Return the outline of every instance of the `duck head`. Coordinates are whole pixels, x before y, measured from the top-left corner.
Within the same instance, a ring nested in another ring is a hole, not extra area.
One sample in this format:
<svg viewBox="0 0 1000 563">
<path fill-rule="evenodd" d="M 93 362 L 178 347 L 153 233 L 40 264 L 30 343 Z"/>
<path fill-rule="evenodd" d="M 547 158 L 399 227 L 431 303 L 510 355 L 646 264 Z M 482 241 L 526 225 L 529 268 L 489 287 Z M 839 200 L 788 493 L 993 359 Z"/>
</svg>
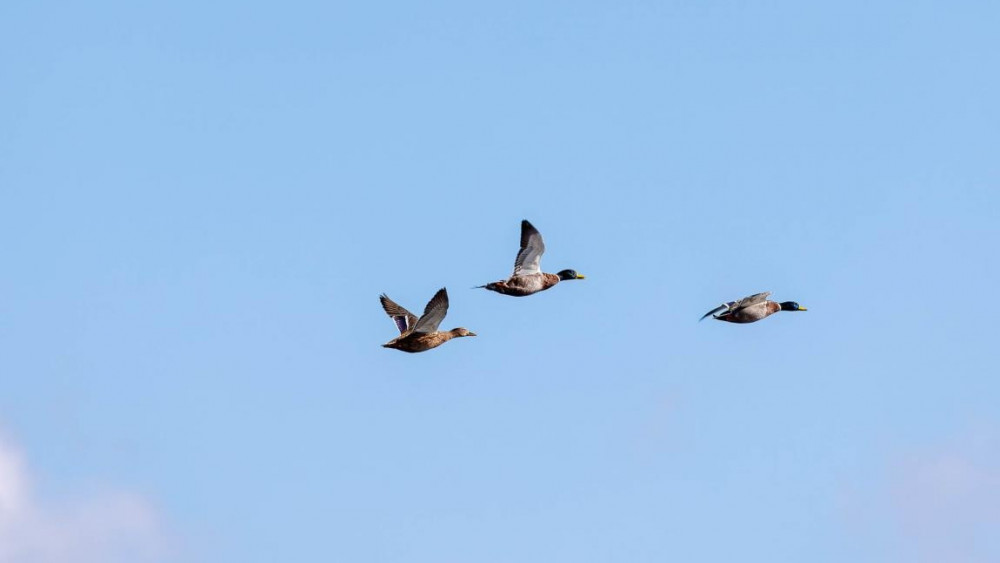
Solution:
<svg viewBox="0 0 1000 563">
<path fill-rule="evenodd" d="M 563 281 L 568 280 L 585 279 L 585 276 L 579 274 L 574 270 L 570 269 L 566 269 L 557 273 L 558 278 Z"/>
<path fill-rule="evenodd" d="M 807 309 L 801 306 L 796 302 L 790 301 L 780 303 L 781 311 L 806 311 Z"/>
</svg>

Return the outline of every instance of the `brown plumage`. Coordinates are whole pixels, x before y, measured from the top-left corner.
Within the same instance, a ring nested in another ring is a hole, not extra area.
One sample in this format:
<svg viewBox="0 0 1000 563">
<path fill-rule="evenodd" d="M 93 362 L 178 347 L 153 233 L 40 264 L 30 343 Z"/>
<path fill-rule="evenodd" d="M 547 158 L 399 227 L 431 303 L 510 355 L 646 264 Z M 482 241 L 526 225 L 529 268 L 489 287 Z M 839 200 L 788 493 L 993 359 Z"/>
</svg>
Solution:
<svg viewBox="0 0 1000 563">
<path fill-rule="evenodd" d="M 513 296 L 527 296 L 550 288 L 558 283 L 561 279 L 557 275 L 539 272 L 535 274 L 512 276 L 506 280 L 502 280 L 490 283 L 481 287 L 503 294 Z"/>
<path fill-rule="evenodd" d="M 584 279 L 583 275 L 578 274 L 575 270 L 563 270 L 556 274 L 543 273 L 540 269 L 540 259 L 545 250 L 544 243 L 540 234 L 527 220 L 523 220 L 521 226 L 521 234 L 520 249 L 517 255 L 513 272 L 509 278 L 477 287 L 512 296 L 526 296 L 549 289 L 563 280 Z"/>
<path fill-rule="evenodd" d="M 437 330 L 440 323 L 446 315 L 449 304 L 446 288 L 441 288 L 428 303 L 422 316 L 418 318 L 407 310 L 394 302 L 384 294 L 379 297 L 384 310 L 393 319 L 401 335 L 382 346 L 412 353 L 427 351 L 454 338 L 477 335 L 463 327 L 441 332 Z"/>
<path fill-rule="evenodd" d="M 789 301 L 780 303 L 768 300 L 770 291 L 749 296 L 742 299 L 724 304 L 705 314 L 702 319 L 711 315 L 716 320 L 742 324 L 755 322 L 760 320 L 780 311 L 806 311 L 806 307 L 801 307 L 798 303 Z"/>
</svg>

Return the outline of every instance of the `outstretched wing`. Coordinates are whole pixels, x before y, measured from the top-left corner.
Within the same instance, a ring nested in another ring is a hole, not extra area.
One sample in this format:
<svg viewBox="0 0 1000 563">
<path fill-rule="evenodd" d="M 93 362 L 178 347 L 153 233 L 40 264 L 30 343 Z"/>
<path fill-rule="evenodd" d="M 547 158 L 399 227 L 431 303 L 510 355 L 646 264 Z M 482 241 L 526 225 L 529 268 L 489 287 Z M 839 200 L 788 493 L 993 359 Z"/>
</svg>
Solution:
<svg viewBox="0 0 1000 563">
<path fill-rule="evenodd" d="M 709 316 L 716 318 L 721 318 L 730 315 L 736 311 L 757 304 L 764 302 L 772 292 L 763 292 L 746 297 L 736 301 L 725 303 L 703 315 L 699 320 L 703 320 Z"/>
<path fill-rule="evenodd" d="M 521 234 L 520 249 L 516 257 L 513 276 L 536 274 L 540 273 L 540 259 L 545 250 L 545 247 L 541 235 L 527 220 L 523 220 L 521 226 Z"/>
<path fill-rule="evenodd" d="M 765 301 L 772 292 L 763 292 L 746 297 L 731 304 L 730 309 L 733 310 L 740 308 L 744 308 Z"/>
<path fill-rule="evenodd" d="M 406 309 L 394 302 L 383 293 L 380 297 L 381 304 L 387 315 L 391 317 L 402 335 L 413 329 L 418 320 L 417 317 Z"/>
<path fill-rule="evenodd" d="M 447 313 L 449 302 L 446 288 L 441 288 L 428 303 L 422 316 L 416 322 L 413 328 L 414 332 L 427 333 L 431 333 L 437 331 L 439 325 Z"/>
</svg>

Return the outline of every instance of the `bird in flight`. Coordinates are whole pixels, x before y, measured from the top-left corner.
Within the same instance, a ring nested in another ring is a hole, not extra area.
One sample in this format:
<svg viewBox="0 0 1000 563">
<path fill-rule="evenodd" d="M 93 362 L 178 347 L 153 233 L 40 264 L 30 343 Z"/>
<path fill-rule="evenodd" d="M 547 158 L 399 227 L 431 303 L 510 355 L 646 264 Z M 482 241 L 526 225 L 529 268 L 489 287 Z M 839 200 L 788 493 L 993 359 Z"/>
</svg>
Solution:
<svg viewBox="0 0 1000 563">
<path fill-rule="evenodd" d="M 788 301 L 780 303 L 766 299 L 772 292 L 765 292 L 749 296 L 736 301 L 725 303 L 705 314 L 700 320 L 710 316 L 717 320 L 735 323 L 750 323 L 758 321 L 780 311 L 806 311 L 806 308 L 793 301 Z"/>
<path fill-rule="evenodd" d="M 566 269 L 555 274 L 543 273 L 540 268 L 540 260 L 545 248 L 542 237 L 536 228 L 528 220 L 523 220 L 521 224 L 521 236 L 520 249 L 515 260 L 513 274 L 507 279 L 476 287 L 512 296 L 527 296 L 549 289 L 561 281 L 569 280 L 584 279 L 584 276 L 571 269 Z"/>
<path fill-rule="evenodd" d="M 425 351 L 436 347 L 454 338 L 477 335 L 465 328 L 455 328 L 449 331 L 438 331 L 438 326 L 446 315 L 449 305 L 448 295 L 446 289 L 442 287 L 427 304 L 422 316 L 418 317 L 394 302 L 385 293 L 380 296 L 382 306 L 388 316 L 392 318 L 401 334 L 382 346 L 412 353 Z"/>
</svg>

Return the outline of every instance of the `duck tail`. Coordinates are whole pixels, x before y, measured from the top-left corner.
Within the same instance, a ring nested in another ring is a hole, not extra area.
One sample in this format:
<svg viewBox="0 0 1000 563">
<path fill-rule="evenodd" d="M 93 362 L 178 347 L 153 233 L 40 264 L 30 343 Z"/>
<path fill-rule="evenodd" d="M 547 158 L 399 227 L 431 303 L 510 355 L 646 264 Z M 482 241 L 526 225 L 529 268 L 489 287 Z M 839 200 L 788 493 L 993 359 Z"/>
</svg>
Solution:
<svg viewBox="0 0 1000 563">
<path fill-rule="evenodd" d="M 714 315 L 714 314 L 728 310 L 729 308 L 728 304 L 723 304 L 710 311 L 704 315 L 699 319 L 699 322 L 710 316 Z"/>
</svg>

